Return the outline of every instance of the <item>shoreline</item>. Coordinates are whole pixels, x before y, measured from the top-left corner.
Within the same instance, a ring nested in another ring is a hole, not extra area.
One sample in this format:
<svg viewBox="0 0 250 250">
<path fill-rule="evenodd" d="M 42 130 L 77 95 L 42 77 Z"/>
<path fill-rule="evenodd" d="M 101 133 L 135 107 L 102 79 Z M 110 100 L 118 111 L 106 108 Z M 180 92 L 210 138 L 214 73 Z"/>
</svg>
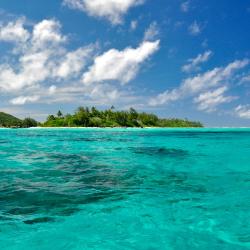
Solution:
<svg viewBox="0 0 250 250">
<path fill-rule="evenodd" d="M 39 127 L 21 128 L 10 128 L 0 127 L 0 131 L 1 129 L 6 130 L 19 130 L 39 129 L 43 130 L 44 129 L 53 129 L 51 130 L 60 129 L 66 129 L 64 130 L 71 129 L 101 129 L 99 130 L 106 129 L 119 129 L 130 130 L 128 129 L 134 130 L 153 129 L 174 129 L 179 130 L 183 129 L 198 130 L 203 130 L 222 129 L 250 129 L 250 127 L 141 127 L 143 128 L 139 127 Z"/>
</svg>

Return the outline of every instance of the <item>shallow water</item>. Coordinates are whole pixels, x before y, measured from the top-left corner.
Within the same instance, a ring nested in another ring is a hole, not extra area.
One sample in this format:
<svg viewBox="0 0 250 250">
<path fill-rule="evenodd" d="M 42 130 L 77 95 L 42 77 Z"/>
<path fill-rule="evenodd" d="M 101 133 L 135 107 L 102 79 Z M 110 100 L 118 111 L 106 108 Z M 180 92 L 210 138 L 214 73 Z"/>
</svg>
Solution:
<svg viewBox="0 0 250 250">
<path fill-rule="evenodd" d="M 0 129 L 0 250 L 26 250 L 35 249 L 44 250 L 107 249 L 151 249 L 181 250 L 190 249 L 236 250 L 250 249 L 250 129 L 40 129 L 16 130 Z"/>
</svg>

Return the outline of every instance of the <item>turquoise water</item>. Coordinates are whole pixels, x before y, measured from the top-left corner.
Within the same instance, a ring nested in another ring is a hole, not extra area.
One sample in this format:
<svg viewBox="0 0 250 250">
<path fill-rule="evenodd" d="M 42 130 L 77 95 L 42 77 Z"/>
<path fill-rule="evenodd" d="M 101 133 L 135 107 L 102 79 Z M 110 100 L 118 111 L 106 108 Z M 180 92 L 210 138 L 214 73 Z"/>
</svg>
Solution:
<svg viewBox="0 0 250 250">
<path fill-rule="evenodd" d="M 107 249 L 105 250 L 122 249 L 151 250 L 156 249 L 177 250 L 182 249 L 237 250 L 250 249 L 250 129 L 43 129 L 15 130 L 1 129 L 0 137 L 0 250 L 45 250 L 49 249 L 58 250 Z"/>
</svg>

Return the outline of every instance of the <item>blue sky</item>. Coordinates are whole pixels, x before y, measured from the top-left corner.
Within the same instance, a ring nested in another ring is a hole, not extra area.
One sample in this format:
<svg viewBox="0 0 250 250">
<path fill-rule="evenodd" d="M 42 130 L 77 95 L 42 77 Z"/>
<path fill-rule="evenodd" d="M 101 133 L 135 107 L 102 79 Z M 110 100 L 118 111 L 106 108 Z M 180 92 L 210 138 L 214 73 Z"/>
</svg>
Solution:
<svg viewBox="0 0 250 250">
<path fill-rule="evenodd" d="M 162 117 L 178 117 L 202 121 L 206 126 L 250 126 L 250 1 L 222 0 L 218 1 L 178 0 L 48 0 L 41 1 L 25 0 L 1 0 L 0 7 L 0 109 L 20 117 L 31 116 L 39 120 L 44 120 L 48 114 L 54 113 L 60 108 L 64 113 L 73 112 L 79 105 L 106 108 L 113 105 L 118 109 L 126 109 L 132 106 L 139 110 L 153 112 Z"/>
</svg>

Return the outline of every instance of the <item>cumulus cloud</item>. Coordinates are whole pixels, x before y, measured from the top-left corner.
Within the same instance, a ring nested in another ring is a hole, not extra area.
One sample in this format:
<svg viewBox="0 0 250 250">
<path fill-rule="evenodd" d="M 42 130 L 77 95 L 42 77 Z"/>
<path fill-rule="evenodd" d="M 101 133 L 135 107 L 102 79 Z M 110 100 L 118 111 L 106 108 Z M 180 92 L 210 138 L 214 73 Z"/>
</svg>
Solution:
<svg viewBox="0 0 250 250">
<path fill-rule="evenodd" d="M 120 24 L 122 21 L 123 16 L 127 13 L 129 9 L 133 7 L 143 3 L 145 1 L 143 0 L 104 0 L 106 1 L 100 0 L 64 0 L 64 4 L 73 9 L 78 9 L 78 10 L 86 12 L 88 15 L 96 17 L 105 18 L 109 20 L 112 24 Z"/>
<path fill-rule="evenodd" d="M 68 49 L 67 44 L 69 37 L 65 35 L 61 32 L 61 25 L 57 20 L 51 19 L 28 25 L 29 29 L 26 29 L 26 23 L 19 21 L 11 22 L 4 27 L 13 27 L 20 26 L 24 30 L 22 34 L 27 34 L 25 39 L 8 32 L 8 39 L 2 37 L 0 41 L 9 42 L 12 46 L 10 50 L 0 63 L 0 92 L 5 96 L 4 101 L 6 104 L 19 105 L 24 105 L 37 102 L 46 104 L 71 102 L 78 103 L 87 102 L 88 104 L 101 105 L 119 102 L 126 104 L 132 100 L 135 102 L 135 98 L 134 94 L 130 88 L 126 88 L 122 85 L 127 83 L 135 77 L 139 71 L 142 64 L 154 53 L 158 50 L 160 41 L 144 41 L 136 48 L 127 47 L 123 50 L 111 49 L 105 52 L 100 53 L 98 44 L 91 44 L 71 50 Z M 7 34 L 5 30 L 2 34 Z"/>
<path fill-rule="evenodd" d="M 36 48 L 42 48 L 45 46 L 52 45 L 52 46 L 66 41 L 66 37 L 62 35 L 60 30 L 61 26 L 59 22 L 55 20 L 43 20 L 34 26 L 32 37 L 32 45 Z"/>
<path fill-rule="evenodd" d="M 85 84 L 98 83 L 106 81 L 117 81 L 123 84 L 127 83 L 135 77 L 139 70 L 141 64 L 154 53 L 159 49 L 159 45 L 160 41 L 158 40 L 153 42 L 145 41 L 137 48 L 126 48 L 125 50 L 121 51 L 114 49 L 112 49 L 99 56 L 95 58 L 94 63 L 89 69 L 90 70 L 83 75 L 83 83 Z"/>
<path fill-rule="evenodd" d="M 229 64 L 225 67 L 218 67 L 204 73 L 191 77 L 184 79 L 179 87 L 172 90 L 168 90 L 151 99 L 149 103 L 152 106 L 164 105 L 169 103 L 189 96 L 193 96 L 201 93 L 207 90 L 215 88 L 219 85 L 224 85 L 234 77 L 236 71 L 241 69 L 245 67 L 249 64 L 249 60 L 245 59 L 243 60 L 237 60 Z M 215 91 L 215 93 L 210 93 L 210 95 L 219 93 Z M 222 90 L 224 89 L 220 89 L 220 91 Z"/>
<path fill-rule="evenodd" d="M 197 21 L 194 21 L 188 28 L 189 33 L 194 36 L 195 36 L 201 33 L 201 28 L 200 23 L 199 25 Z"/>
<path fill-rule="evenodd" d="M 84 60 L 87 58 L 91 55 L 93 50 L 93 46 L 89 46 L 85 47 L 82 47 L 72 52 L 68 52 L 63 59 L 63 60 L 54 70 L 53 74 L 57 77 L 63 78 L 67 78 L 70 76 L 78 76 L 78 75 L 86 65 L 87 61 L 88 60 Z"/>
<path fill-rule="evenodd" d="M 38 96 L 20 96 L 15 98 L 11 100 L 10 99 L 10 103 L 14 105 L 23 105 L 27 103 L 31 103 L 36 102 L 41 98 Z"/>
<path fill-rule="evenodd" d="M 201 94 L 197 97 L 194 100 L 194 102 L 198 104 L 198 109 L 204 111 L 209 112 L 216 111 L 218 105 L 225 103 L 228 103 L 235 99 L 237 97 L 229 96 L 225 96 L 224 94 L 228 89 L 229 88 L 225 86 L 223 87 L 218 88 L 215 90 L 206 92 Z"/>
<path fill-rule="evenodd" d="M 158 37 L 160 32 L 159 29 L 157 22 L 152 22 L 147 30 L 145 31 L 144 38 L 145 41 L 150 41 L 154 40 Z"/>
<path fill-rule="evenodd" d="M 6 25 L 2 23 L 1 25 L 0 23 L 0 40 L 8 42 L 16 42 L 14 43 L 24 42 L 28 40 L 30 36 L 29 32 L 24 28 L 25 19 L 23 18 L 21 18 L 15 21 L 11 22 L 10 22 Z"/>
<path fill-rule="evenodd" d="M 26 54 L 22 55 L 19 59 L 18 71 L 14 65 L 4 64 L 0 65 L 0 89 L 1 89 L 7 92 L 10 92 L 21 89 L 28 86 L 35 85 L 44 80 L 49 76 L 49 67 L 45 66 L 47 61 L 49 57 L 49 52 L 36 52 L 38 53 Z"/>
<path fill-rule="evenodd" d="M 202 54 L 200 54 L 196 57 L 194 58 L 188 59 L 188 63 L 182 67 L 182 71 L 188 73 L 195 71 L 201 70 L 200 69 L 200 65 L 208 61 L 212 55 L 212 51 L 207 51 Z"/>
<path fill-rule="evenodd" d="M 55 81 L 59 79 L 62 81 L 66 81 L 70 77 L 77 75 L 85 66 L 87 61 L 94 49 L 93 45 L 82 47 L 74 51 L 67 51 L 63 46 L 63 45 L 67 38 L 60 31 L 61 26 L 59 22 L 55 20 L 44 20 L 36 24 L 35 24 L 32 31 L 24 30 L 23 34 L 28 34 L 22 44 L 18 43 L 15 47 L 15 56 L 18 60 L 11 63 L 4 63 L 0 64 L 0 90 L 13 93 L 14 92 L 26 88 L 33 88 L 38 86 L 46 81 Z M 12 22 L 5 27 L 12 27 L 13 23 Z"/>
<path fill-rule="evenodd" d="M 235 108 L 235 112 L 236 116 L 237 116 L 244 119 L 250 119 L 250 105 L 240 105 Z"/>
</svg>

